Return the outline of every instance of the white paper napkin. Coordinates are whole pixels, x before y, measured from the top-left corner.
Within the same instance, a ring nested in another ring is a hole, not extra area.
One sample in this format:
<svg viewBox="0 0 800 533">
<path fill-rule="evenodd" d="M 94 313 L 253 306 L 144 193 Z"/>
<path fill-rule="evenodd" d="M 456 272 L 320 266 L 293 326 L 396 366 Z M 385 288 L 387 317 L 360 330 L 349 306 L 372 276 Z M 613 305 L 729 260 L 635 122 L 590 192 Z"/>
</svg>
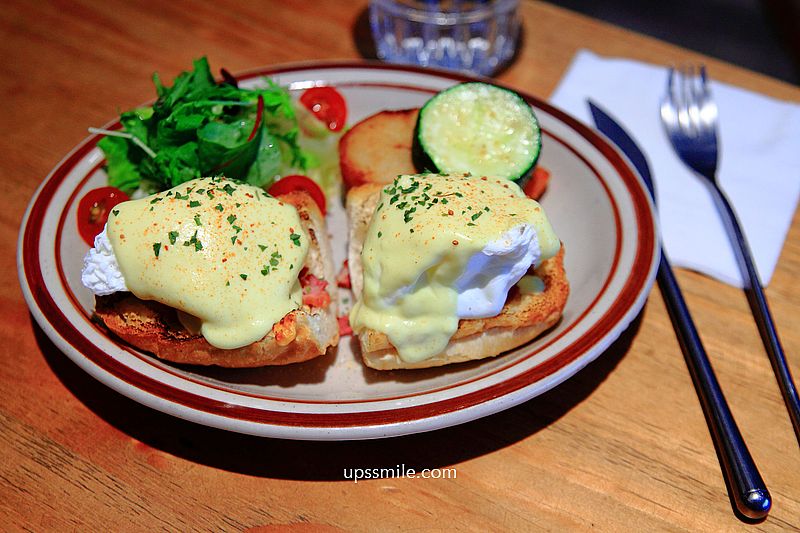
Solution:
<svg viewBox="0 0 800 533">
<path fill-rule="evenodd" d="M 744 287 L 731 244 L 711 196 L 699 177 L 686 167 L 674 152 L 660 122 L 659 107 L 666 87 L 667 69 L 630 60 L 602 58 L 583 49 L 577 53 L 569 69 L 550 99 L 553 104 L 593 126 L 586 99 L 590 97 L 616 118 L 634 138 L 648 157 L 657 194 L 662 236 L 667 254 L 674 265 L 693 269 L 735 286 Z M 718 178 L 740 219 L 764 285 L 771 279 L 800 195 L 800 105 L 776 100 L 712 80 L 711 89 L 719 109 L 719 147 Z"/>
</svg>

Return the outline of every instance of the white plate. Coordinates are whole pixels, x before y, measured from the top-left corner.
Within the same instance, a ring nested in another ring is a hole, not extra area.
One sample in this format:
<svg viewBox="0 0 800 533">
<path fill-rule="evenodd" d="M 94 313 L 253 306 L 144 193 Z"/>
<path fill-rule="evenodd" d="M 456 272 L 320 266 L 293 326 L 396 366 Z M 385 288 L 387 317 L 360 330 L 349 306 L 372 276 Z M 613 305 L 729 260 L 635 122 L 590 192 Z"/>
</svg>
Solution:
<svg viewBox="0 0 800 533">
<path fill-rule="evenodd" d="M 565 266 L 572 292 L 559 325 L 527 345 L 496 358 L 432 370 L 377 372 L 364 367 L 351 350 L 351 338 L 345 338 L 335 352 L 303 364 L 247 370 L 211 369 L 172 365 L 137 351 L 112 338 L 90 320 L 93 297 L 80 283 L 80 270 L 87 247 L 77 234 L 75 216 L 78 201 L 87 191 L 106 184 L 102 153 L 96 146 L 98 136 L 89 137 L 62 160 L 37 190 L 26 212 L 19 239 L 18 266 L 23 293 L 36 320 L 53 342 L 83 369 L 118 392 L 151 407 L 202 424 L 255 435 L 300 439 L 353 439 L 374 438 L 426 431 L 458 424 L 511 407 L 556 386 L 600 355 L 621 333 L 642 308 L 653 282 L 657 260 L 656 234 L 651 204 L 637 177 L 614 149 L 587 127 L 544 102 L 529 97 L 544 130 L 541 164 L 552 172 L 551 184 L 542 202 L 566 248 Z M 342 92 L 348 102 L 350 125 L 379 110 L 418 107 L 436 92 L 466 78 L 456 75 L 397 66 L 356 63 L 327 63 L 255 70 L 240 76 L 243 86 L 259 84 L 265 75 L 296 91 L 315 85 L 333 85 Z M 342 218 L 333 217 L 331 230 L 339 259 L 344 257 L 345 237 Z"/>
</svg>

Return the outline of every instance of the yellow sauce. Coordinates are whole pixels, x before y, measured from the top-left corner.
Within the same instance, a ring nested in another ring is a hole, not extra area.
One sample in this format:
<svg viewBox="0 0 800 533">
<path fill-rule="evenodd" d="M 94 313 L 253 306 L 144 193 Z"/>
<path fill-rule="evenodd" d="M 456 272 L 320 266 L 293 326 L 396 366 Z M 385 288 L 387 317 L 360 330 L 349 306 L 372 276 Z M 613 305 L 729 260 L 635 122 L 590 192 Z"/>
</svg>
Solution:
<svg viewBox="0 0 800 533">
<path fill-rule="evenodd" d="M 369 224 L 361 255 L 364 284 L 362 297 L 350 314 L 350 321 L 355 333 L 368 329 L 385 333 L 403 361 L 414 362 L 432 357 L 444 350 L 458 326 L 457 305 L 458 294 L 452 285 L 462 274 L 469 259 L 512 229 L 528 223 L 536 231 L 541 252 L 539 262 L 555 255 L 561 245 L 540 205 L 527 197 L 515 183 L 499 178 L 428 174 L 413 176 L 401 176 L 382 190 L 381 197 Z"/>
<path fill-rule="evenodd" d="M 522 294 L 538 294 L 544 292 L 545 288 L 544 281 L 539 277 L 535 275 L 524 275 L 517 284 Z"/>
<path fill-rule="evenodd" d="M 177 309 L 183 323 L 191 330 L 197 329 L 211 345 L 225 349 L 239 348 L 262 339 L 281 318 L 301 305 L 302 297 L 298 276 L 307 255 L 309 243 L 295 208 L 267 195 L 261 189 L 220 178 L 203 178 L 190 181 L 172 189 L 149 197 L 120 204 L 113 209 L 107 225 L 107 234 L 127 286 L 134 295 L 145 300 L 155 300 Z"/>
</svg>

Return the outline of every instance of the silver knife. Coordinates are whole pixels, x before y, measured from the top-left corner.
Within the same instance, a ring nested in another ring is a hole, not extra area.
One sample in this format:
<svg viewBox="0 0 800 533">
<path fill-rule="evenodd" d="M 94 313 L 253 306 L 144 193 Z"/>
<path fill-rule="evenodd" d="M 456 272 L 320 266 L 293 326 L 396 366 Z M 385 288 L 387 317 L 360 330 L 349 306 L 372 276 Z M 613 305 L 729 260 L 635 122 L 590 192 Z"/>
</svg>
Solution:
<svg viewBox="0 0 800 533">
<path fill-rule="evenodd" d="M 703 408 L 715 446 L 722 464 L 722 470 L 737 511 L 749 519 L 761 519 L 767 516 L 771 507 L 771 497 L 736 424 L 710 363 L 667 257 L 662 249 L 657 279 L 678 339 Z M 597 129 L 613 142 L 628 159 L 642 178 L 655 204 L 656 200 L 649 164 L 643 152 L 623 127 L 591 100 L 587 101 Z"/>
</svg>

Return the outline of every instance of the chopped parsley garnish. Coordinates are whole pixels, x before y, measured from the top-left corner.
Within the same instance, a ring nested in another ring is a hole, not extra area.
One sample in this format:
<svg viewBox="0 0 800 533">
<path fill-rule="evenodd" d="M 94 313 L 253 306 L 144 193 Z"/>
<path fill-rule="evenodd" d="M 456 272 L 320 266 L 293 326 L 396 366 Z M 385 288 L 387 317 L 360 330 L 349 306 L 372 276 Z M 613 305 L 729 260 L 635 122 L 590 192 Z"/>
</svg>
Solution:
<svg viewBox="0 0 800 533">
<path fill-rule="evenodd" d="M 248 277 L 247 274 L 240 274 L 241 279 L 246 280 L 247 280 Z"/>
<path fill-rule="evenodd" d="M 232 225 L 232 227 L 236 232 L 237 234 L 242 231 L 242 228 L 236 225 Z"/>
<path fill-rule="evenodd" d="M 191 208 L 199 207 L 201 204 L 202 203 L 196 200 L 193 200 L 189 202 L 188 206 Z"/>
<path fill-rule="evenodd" d="M 119 214 L 119 210 L 117 209 L 113 209 L 112 212 L 115 215 L 113 216 L 117 216 Z"/>
<path fill-rule="evenodd" d="M 202 224 L 200 220 L 200 215 L 198 214 L 197 213 L 194 217 L 194 221 L 196 225 L 201 226 L 202 226 Z"/>
<path fill-rule="evenodd" d="M 419 186 L 419 181 L 415 180 L 412 180 L 411 184 L 406 188 L 402 188 L 400 189 L 403 194 L 408 194 L 416 190 Z"/>
<path fill-rule="evenodd" d="M 480 211 L 475 213 L 471 216 L 471 220 L 474 221 L 478 219 L 483 213 L 484 212 Z"/>
<path fill-rule="evenodd" d="M 236 189 L 233 187 L 232 187 L 230 183 L 226 183 L 224 187 L 221 189 L 229 195 L 232 195 L 233 193 Z"/>
<path fill-rule="evenodd" d="M 235 244 L 239 236 L 235 235 L 231 237 L 231 240 L 232 244 Z"/>
<path fill-rule="evenodd" d="M 159 242 L 157 242 L 153 244 L 153 250 L 156 258 L 160 257 L 159 256 L 160 251 L 161 247 L 161 243 Z"/>
<path fill-rule="evenodd" d="M 276 271 L 282 257 L 280 253 L 276 251 L 272 253 L 269 261 L 269 265 L 264 265 L 263 269 L 261 270 L 261 274 L 265 276 L 272 272 Z"/>
<path fill-rule="evenodd" d="M 195 249 L 195 251 L 199 251 L 203 248 L 202 244 L 197 238 L 197 231 L 195 231 L 192 237 L 188 240 L 183 243 L 184 246 L 189 246 L 194 245 Z"/>
<path fill-rule="evenodd" d="M 170 243 L 171 244 L 175 244 L 178 236 L 180 234 L 176 231 L 170 231 L 168 235 Z"/>
<path fill-rule="evenodd" d="M 290 238 L 292 241 L 296 246 L 300 246 L 300 235 L 295 233 L 290 234 Z"/>
<path fill-rule="evenodd" d="M 231 224 L 237 219 L 236 215 L 230 214 L 227 218 L 228 223 Z"/>
<path fill-rule="evenodd" d="M 382 236 L 382 232 L 380 231 L 378 231 L 377 236 L 379 238 L 383 237 Z"/>
<path fill-rule="evenodd" d="M 449 197 L 463 198 L 464 194 L 456 191 L 448 192 L 440 190 L 432 193 L 433 183 L 427 183 L 415 176 L 398 176 L 390 186 L 386 186 L 383 190 L 384 194 L 390 197 L 388 203 L 403 212 L 403 219 L 406 224 L 414 220 L 414 213 L 422 208 L 429 210 L 438 204 L 447 205 L 454 199 Z M 469 211 L 475 211 L 474 206 L 466 206 L 461 215 Z M 488 207 L 484 207 L 483 211 L 489 211 Z M 453 215 L 452 210 L 448 210 L 448 214 Z M 379 208 L 383 207 L 385 203 L 380 203 Z M 473 216 L 472 220 L 478 218 Z"/>
<path fill-rule="evenodd" d="M 221 212 L 224 210 L 222 204 L 217 204 L 215 207 L 215 209 Z"/>
<path fill-rule="evenodd" d="M 150 204 L 154 204 L 158 202 L 163 200 L 163 198 L 161 197 L 156 197 L 150 201 Z"/>
<path fill-rule="evenodd" d="M 265 251 L 267 247 L 268 246 L 260 244 L 258 245 L 261 251 Z"/>
<path fill-rule="evenodd" d="M 181 193 L 177 192 L 175 194 L 175 199 L 180 200 L 186 200 L 189 198 L 188 194 L 184 195 L 181 195 Z"/>
</svg>

